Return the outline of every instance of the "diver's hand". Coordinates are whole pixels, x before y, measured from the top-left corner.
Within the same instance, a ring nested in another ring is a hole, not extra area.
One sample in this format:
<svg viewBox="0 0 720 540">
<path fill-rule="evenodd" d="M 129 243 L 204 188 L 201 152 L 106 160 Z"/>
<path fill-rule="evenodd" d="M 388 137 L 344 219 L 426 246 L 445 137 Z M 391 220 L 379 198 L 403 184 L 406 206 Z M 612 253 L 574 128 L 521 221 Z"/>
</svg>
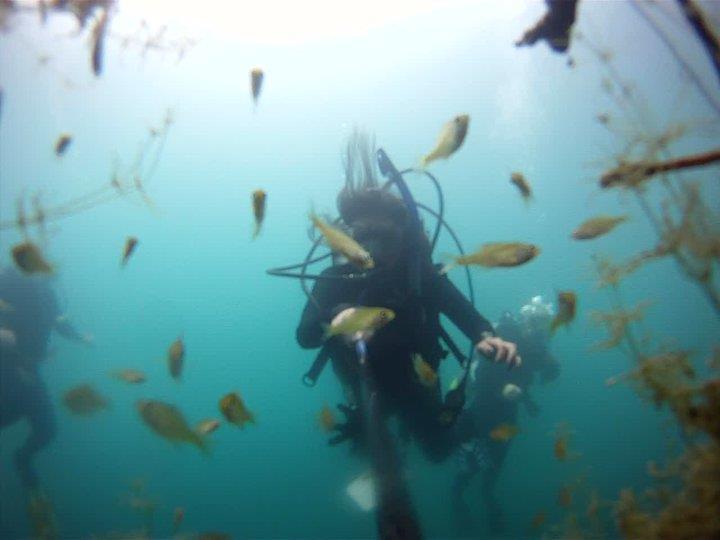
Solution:
<svg viewBox="0 0 720 540">
<path fill-rule="evenodd" d="M 3 349 L 10 349 L 16 347 L 17 340 L 14 332 L 9 329 L 4 327 L 0 327 L 0 347 Z"/>
<path fill-rule="evenodd" d="M 483 339 L 477 343 L 475 348 L 482 354 L 489 359 L 493 359 L 494 362 L 502 362 L 507 363 L 510 368 L 517 367 L 521 365 L 522 360 L 517 351 L 517 345 L 498 337 L 491 336 Z"/>
<path fill-rule="evenodd" d="M 355 439 L 356 443 L 361 433 L 361 420 L 359 411 L 356 406 L 352 408 L 342 404 L 338 404 L 337 407 L 345 416 L 345 423 L 337 423 L 333 429 L 339 433 L 328 441 L 329 446 L 335 446 L 348 439 Z"/>
</svg>

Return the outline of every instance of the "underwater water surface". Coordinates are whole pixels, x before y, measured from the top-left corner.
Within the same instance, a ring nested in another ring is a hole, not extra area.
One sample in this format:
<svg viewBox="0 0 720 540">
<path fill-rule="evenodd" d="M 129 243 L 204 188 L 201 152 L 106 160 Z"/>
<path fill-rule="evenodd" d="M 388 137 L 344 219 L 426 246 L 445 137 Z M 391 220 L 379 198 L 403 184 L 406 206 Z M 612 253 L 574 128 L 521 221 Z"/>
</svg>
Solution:
<svg viewBox="0 0 720 540">
<path fill-rule="evenodd" d="M 429 538 L 562 537 L 570 514 L 578 515 L 584 537 L 622 537 L 613 509 L 622 488 L 642 491 L 652 484 L 646 462 L 669 460 L 681 453 L 685 437 L 669 410 L 642 399 L 627 380 L 609 387 L 606 379 L 629 372 L 635 364 L 626 346 L 594 351 L 607 334 L 590 313 L 618 308 L 612 287 L 598 288 L 594 255 L 623 261 L 659 243 L 642 205 L 651 205 L 659 216 L 666 193 L 658 181 L 643 188 L 642 199 L 629 189 L 601 189 L 597 181 L 623 157 L 636 132 L 650 139 L 679 124 L 686 129 L 665 149 L 675 157 L 716 148 L 718 115 L 632 1 L 579 1 L 570 51 L 558 55 L 543 42 L 518 48 L 513 43 L 547 11 L 543 1 L 448 1 L 337 3 L 324 2 L 214 3 L 177 6 L 171 2 L 118 2 L 113 6 L 101 75 L 90 70 L 90 24 L 80 30 L 72 13 L 51 9 L 42 25 L 34 2 L 8 14 L 0 38 L 0 223 L 0 265 L 12 266 L 11 247 L 30 237 L 57 270 L 50 279 L 68 319 L 94 339 L 89 347 L 54 336 L 40 370 L 56 409 L 58 436 L 35 457 L 42 489 L 53 505 L 59 538 L 128 537 L 131 532 L 162 539 L 217 530 L 234 538 L 366 538 L 377 536 L 374 513 L 362 511 L 346 494 L 346 486 L 369 466 L 345 444 L 332 448 L 317 421 L 321 408 L 344 401 L 341 385 L 328 366 L 312 389 L 301 382 L 316 353 L 299 347 L 294 336 L 306 298 L 297 280 L 267 275 L 267 269 L 302 261 L 310 247 L 308 211 L 337 216 L 335 199 L 344 182 L 341 158 L 346 140 L 356 127 L 370 133 L 400 169 L 417 167 L 447 121 L 462 113 L 471 116 L 466 139 L 454 155 L 426 166 L 443 188 L 446 218 L 468 251 L 494 241 L 529 241 L 542 249 L 535 260 L 514 268 L 471 268 L 478 312 L 493 322 L 539 295 L 556 305 L 559 291 L 575 291 L 579 302 L 574 322 L 554 333 L 548 344 L 562 370 L 556 381 L 532 388 L 539 415 L 521 413 L 495 488 L 505 528 L 492 531 L 486 520 L 480 481 L 475 480 L 464 494 L 475 519 L 461 528 L 449 500 L 458 460 L 430 464 L 412 443 L 404 449 L 404 474 L 424 535 Z M 718 342 L 718 314 L 702 290 L 669 255 L 643 266 L 619 284 L 625 308 L 650 301 L 633 332 L 648 350 L 690 350 L 698 373 L 709 376 L 704 362 Z M 241 429 L 225 421 L 210 437 L 209 456 L 189 444 L 171 444 L 141 422 L 137 400 L 162 400 L 180 408 L 190 423 L 221 416 L 217 401 L 235 390 L 257 420 Z M 0 433 L 0 530 L 2 538 L 33 537 L 25 490 L 13 466 L 13 454 L 30 430 L 20 421 Z M 711 62 L 674 1 L 645 5 L 718 103 L 720 90 Z M 115 174 L 130 186 L 137 170 L 152 172 L 138 189 L 70 206 L 66 216 L 23 231 L 15 225 L 17 204 L 37 194 L 46 210 L 106 187 Z M 717 165 L 673 176 L 676 186 L 697 181 L 716 232 L 720 196 Z M 90 416 L 75 416 L 62 402 L 66 391 L 86 382 L 110 401 L 107 408 Z M 569 237 L 581 222 L 596 215 L 627 215 L 627 221 L 605 236 L 582 243 Z M 181 335 L 186 359 L 179 382 L 168 376 L 167 349 Z M 434 187 L 419 174 L 405 177 L 415 198 L 436 209 Z M 554 456 L 555 431 L 560 423 L 570 426 L 573 458 L 563 462 Z M 253 240 L 252 192 L 267 191 L 267 207 L 261 233 Z M 436 262 L 446 263 L 458 250 L 444 231 L 434 252 Z M 533 200 L 526 204 L 509 179 L 520 170 L 533 187 Z M 142 369 L 148 380 L 128 385 L 109 375 L 123 368 Z M 259 66 L 266 75 L 256 104 L 252 101 L 249 72 Z M 443 390 L 461 370 L 450 356 L 439 369 Z M 593 489 L 603 502 L 598 520 L 584 517 Z M 119 265 L 127 236 L 140 240 L 126 266 Z M 72 143 L 61 157 L 53 149 L 60 133 L 72 133 Z M 570 508 L 557 503 L 559 489 L 576 485 Z M 449 277 L 466 292 L 463 269 L 453 269 Z M 175 508 L 185 509 L 181 525 L 173 530 Z M 465 351 L 468 340 L 453 328 L 449 330 Z M 170 110 L 172 122 L 157 135 L 148 132 L 162 125 Z M 148 511 L 133 504 L 133 498 L 157 504 Z M 709 20 L 717 22 L 717 10 L 708 1 Z M 546 521 L 532 527 L 539 512 Z"/>
</svg>

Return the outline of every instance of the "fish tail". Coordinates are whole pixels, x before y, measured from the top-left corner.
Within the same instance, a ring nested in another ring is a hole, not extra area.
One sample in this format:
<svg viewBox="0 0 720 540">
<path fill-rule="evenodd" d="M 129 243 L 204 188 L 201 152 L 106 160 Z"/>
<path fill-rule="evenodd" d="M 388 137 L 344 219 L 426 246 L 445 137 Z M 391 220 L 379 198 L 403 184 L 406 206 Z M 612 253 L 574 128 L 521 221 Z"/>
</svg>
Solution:
<svg viewBox="0 0 720 540">
<path fill-rule="evenodd" d="M 252 236 L 253 241 L 255 239 L 256 239 L 260 232 L 260 224 L 256 222 L 255 227 Z"/>
<path fill-rule="evenodd" d="M 440 275 L 444 275 L 448 273 L 451 270 L 458 266 L 458 264 L 455 260 L 445 264 L 441 269 L 439 273 Z"/>
<path fill-rule="evenodd" d="M 212 455 L 211 442 L 209 438 L 202 437 L 201 435 L 196 432 L 192 432 L 193 434 L 192 438 L 192 442 L 199 448 L 204 457 L 209 457 Z"/>
</svg>

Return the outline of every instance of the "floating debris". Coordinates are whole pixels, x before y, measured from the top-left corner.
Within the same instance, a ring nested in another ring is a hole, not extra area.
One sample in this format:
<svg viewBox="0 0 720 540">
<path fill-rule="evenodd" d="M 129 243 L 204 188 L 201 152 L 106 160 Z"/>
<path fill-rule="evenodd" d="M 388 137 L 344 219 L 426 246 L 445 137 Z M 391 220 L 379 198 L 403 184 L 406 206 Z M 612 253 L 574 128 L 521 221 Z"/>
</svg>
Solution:
<svg viewBox="0 0 720 540">
<path fill-rule="evenodd" d="M 253 100 L 256 106 L 261 92 L 264 79 L 264 73 L 262 69 L 258 68 L 253 68 L 250 73 L 251 85 L 251 91 Z"/>
<path fill-rule="evenodd" d="M 575 293 L 571 291 L 563 291 L 558 293 L 558 312 L 557 314 L 551 323 L 551 333 L 554 333 L 556 329 L 563 325 L 567 325 L 572 322 L 575 316 L 576 312 L 577 297 Z"/>
<path fill-rule="evenodd" d="M 56 156 L 60 157 L 64 155 L 72 142 L 73 138 L 71 134 L 63 133 L 58 138 L 55 143 L 54 147 L 54 151 Z"/>
<path fill-rule="evenodd" d="M 196 446 L 206 454 L 209 450 L 207 444 L 203 438 L 189 427 L 182 412 L 174 406 L 157 400 L 141 400 L 136 403 L 136 407 L 144 422 L 158 435 L 172 442 L 179 443 L 189 443 Z"/>
<path fill-rule="evenodd" d="M 421 159 L 421 167 L 424 168 L 431 162 L 442 158 L 446 159 L 460 148 L 464 141 L 467 133 L 470 117 L 466 114 L 462 114 L 457 116 L 444 125 L 433 150 Z"/>
<path fill-rule="evenodd" d="M 476 265 L 488 268 L 503 267 L 514 267 L 522 265 L 532 260 L 539 255 L 540 249 L 536 246 L 532 244 L 519 242 L 496 242 L 494 243 L 486 243 L 477 251 L 471 254 L 457 257 L 452 262 L 448 264 L 441 270 L 441 274 L 445 274 L 451 269 L 459 265 Z"/>
<path fill-rule="evenodd" d="M 344 336 L 348 339 L 355 341 L 362 339 L 366 340 L 370 339 L 375 332 L 390 322 L 395 318 L 395 314 L 392 310 L 381 307 L 370 307 L 360 306 L 347 308 L 342 311 L 335 316 L 329 325 L 326 326 L 324 334 L 325 339 L 340 335 Z"/>
<path fill-rule="evenodd" d="M 599 216 L 589 219 L 582 223 L 572 234 L 572 238 L 576 240 L 584 240 L 593 239 L 606 234 L 612 230 L 618 225 L 628 220 L 626 216 Z"/>
<path fill-rule="evenodd" d="M 564 485 L 559 488 L 557 499 L 558 505 L 564 508 L 568 508 L 572 505 L 573 499 L 572 487 L 568 485 Z"/>
<path fill-rule="evenodd" d="M 530 201 L 532 198 L 532 190 L 530 185 L 525 177 L 522 173 L 518 172 L 513 172 L 511 175 L 511 183 L 517 187 L 521 194 L 521 195 L 526 202 Z"/>
<path fill-rule="evenodd" d="M 127 263 L 130 257 L 133 253 L 138 243 L 138 239 L 131 236 L 126 239 L 125 245 L 123 250 L 123 254 L 121 262 L 121 266 L 125 266 Z"/>
<path fill-rule="evenodd" d="M 229 393 L 220 400 L 219 405 L 220 411 L 227 420 L 243 429 L 246 423 L 251 423 L 255 424 L 255 419 L 253 414 L 245 405 L 240 395 L 236 392 Z"/>
<path fill-rule="evenodd" d="M 543 526 L 547 519 L 546 513 L 542 511 L 538 511 L 534 516 L 532 520 L 531 525 L 533 529 L 537 529 Z"/>
<path fill-rule="evenodd" d="M 258 189 L 253 192 L 252 199 L 253 212 L 255 221 L 255 228 L 253 234 L 253 239 L 257 237 L 260 232 L 263 221 L 264 221 L 267 196 L 265 191 Z"/>
<path fill-rule="evenodd" d="M 354 264 L 363 269 L 368 270 L 374 268 L 375 264 L 369 252 L 351 237 L 339 229 L 328 224 L 315 214 L 311 212 L 310 219 L 317 229 L 319 229 L 325 240 L 333 251 L 344 256 Z"/>
<path fill-rule="evenodd" d="M 490 438 L 496 441 L 504 442 L 508 441 L 518 434 L 520 430 L 517 426 L 511 424 L 503 423 L 496 427 L 490 431 Z"/>
<path fill-rule="evenodd" d="M 438 380 L 438 376 L 436 372 L 428 362 L 419 354 L 415 353 L 413 356 L 413 367 L 418 379 L 422 385 L 428 388 L 434 388 L 437 384 Z"/>
<path fill-rule="evenodd" d="M 89 384 L 83 384 L 72 389 L 66 392 L 63 399 L 65 406 L 74 414 L 85 416 L 91 415 L 104 409 L 108 408 L 108 403 L 106 399 L 92 388 Z"/>
<path fill-rule="evenodd" d="M 167 361 L 170 374 L 174 379 L 179 380 L 182 372 L 185 353 L 185 348 L 182 336 L 179 336 L 169 347 L 167 355 Z"/>
</svg>

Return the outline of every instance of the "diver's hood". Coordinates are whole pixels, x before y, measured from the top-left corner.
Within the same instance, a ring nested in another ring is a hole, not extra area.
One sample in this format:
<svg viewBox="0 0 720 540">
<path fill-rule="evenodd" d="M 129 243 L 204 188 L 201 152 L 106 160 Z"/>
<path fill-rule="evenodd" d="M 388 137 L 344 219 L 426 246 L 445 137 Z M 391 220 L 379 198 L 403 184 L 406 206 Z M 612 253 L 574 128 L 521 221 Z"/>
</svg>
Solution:
<svg viewBox="0 0 720 540">
<path fill-rule="evenodd" d="M 345 223 L 351 227 L 358 222 L 371 222 L 377 220 L 387 220 L 391 221 L 400 228 L 404 228 L 408 221 L 408 212 L 402 200 L 398 198 L 388 191 L 383 189 L 374 187 L 370 188 L 356 189 L 345 187 L 339 193 L 337 199 L 338 212 Z"/>
</svg>

